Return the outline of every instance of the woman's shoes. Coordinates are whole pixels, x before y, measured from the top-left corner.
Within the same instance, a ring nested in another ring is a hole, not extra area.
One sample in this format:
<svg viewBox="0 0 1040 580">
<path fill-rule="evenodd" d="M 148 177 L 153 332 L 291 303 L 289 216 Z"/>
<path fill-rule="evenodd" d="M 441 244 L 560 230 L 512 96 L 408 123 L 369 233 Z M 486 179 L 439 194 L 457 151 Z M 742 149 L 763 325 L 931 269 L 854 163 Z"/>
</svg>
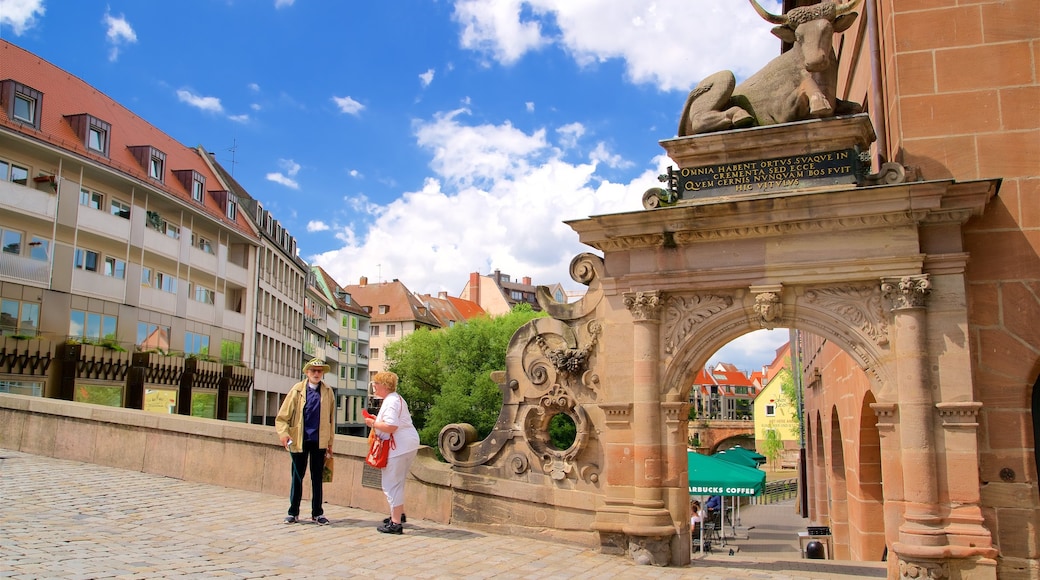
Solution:
<svg viewBox="0 0 1040 580">
<path fill-rule="evenodd" d="M 402 512 L 401 519 L 401 524 L 406 523 L 407 519 L 405 514 L 403 513 Z M 392 520 L 390 517 L 383 519 L 383 524 L 389 524 Z"/>
<path fill-rule="evenodd" d="M 396 534 L 398 535 L 403 534 L 403 527 L 400 523 L 395 523 L 391 522 L 383 524 L 377 527 L 377 531 L 383 533 L 392 534 Z"/>
</svg>

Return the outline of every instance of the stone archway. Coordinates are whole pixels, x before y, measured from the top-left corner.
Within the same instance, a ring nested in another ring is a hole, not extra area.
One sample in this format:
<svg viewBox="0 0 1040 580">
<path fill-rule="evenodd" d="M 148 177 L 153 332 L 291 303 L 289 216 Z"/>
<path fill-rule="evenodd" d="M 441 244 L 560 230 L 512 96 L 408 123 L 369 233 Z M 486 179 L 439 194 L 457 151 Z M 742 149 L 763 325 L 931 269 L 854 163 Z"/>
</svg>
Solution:
<svg viewBox="0 0 1040 580">
<path fill-rule="evenodd" d="M 983 527 L 977 489 L 957 488 L 955 507 L 939 473 L 949 469 L 948 456 L 936 452 L 936 441 L 957 438 L 959 469 L 971 469 L 976 443 L 968 436 L 974 411 L 969 358 L 948 345 L 963 345 L 966 319 L 960 227 L 996 194 L 997 181 L 941 181 L 868 186 L 849 184 L 698 199 L 666 207 L 568 222 L 582 241 L 604 255 L 582 254 L 572 262 L 572 276 L 590 287 L 580 302 L 560 305 L 542 291 L 538 301 L 551 316 L 520 328 L 509 345 L 506 370 L 495 375 L 505 402 L 494 432 L 480 442 L 468 425 L 449 425 L 442 431 L 440 447 L 458 475 L 456 487 L 480 495 L 479 505 L 454 506 L 453 518 L 587 541 L 645 564 L 682 565 L 690 560 L 686 456 L 689 386 L 708 356 L 733 338 L 759 328 L 789 327 L 805 330 L 833 342 L 850 355 L 870 382 L 880 450 L 885 518 L 900 568 L 929 574 L 931 570 L 987 570 L 995 554 L 989 532 Z M 855 116 L 749 130 L 740 138 L 755 142 L 757 131 L 768 131 L 773 146 L 865 149 L 873 135 L 866 116 Z M 664 142 L 672 158 L 686 163 L 702 149 L 712 156 L 731 145 L 733 136 L 703 135 Z M 566 451 L 539 445 L 548 418 L 564 412 L 577 425 L 577 441 Z M 816 471 L 823 466 L 823 450 L 844 444 L 816 416 L 810 435 Z M 838 430 L 859 446 L 859 427 Z M 811 492 L 827 491 L 827 481 L 812 481 Z"/>
</svg>

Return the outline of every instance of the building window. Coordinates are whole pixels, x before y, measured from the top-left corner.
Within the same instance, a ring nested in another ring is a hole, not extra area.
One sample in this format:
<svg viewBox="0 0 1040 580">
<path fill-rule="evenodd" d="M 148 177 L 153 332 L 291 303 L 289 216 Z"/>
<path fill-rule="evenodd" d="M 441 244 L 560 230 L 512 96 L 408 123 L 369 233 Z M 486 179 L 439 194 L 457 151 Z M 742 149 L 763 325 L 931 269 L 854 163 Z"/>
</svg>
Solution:
<svg viewBox="0 0 1040 580">
<path fill-rule="evenodd" d="M 75 310 L 72 310 L 70 316 L 70 337 L 87 341 L 116 340 L 117 317 L 113 316 Z"/>
<path fill-rule="evenodd" d="M 371 328 L 371 335 L 372 337 L 376 337 L 380 336 L 380 329 L 379 325 L 372 325 Z"/>
<path fill-rule="evenodd" d="M 351 355 L 355 355 L 357 352 L 357 343 L 351 341 L 349 351 Z"/>
<path fill-rule="evenodd" d="M 149 166 L 149 175 L 150 177 L 159 181 L 163 181 L 164 157 L 154 154 L 150 157 Z"/>
<path fill-rule="evenodd" d="M 204 199 L 204 189 L 205 185 L 204 182 L 197 179 L 192 181 L 192 197 L 196 202 L 203 203 Z"/>
<path fill-rule="evenodd" d="M 353 331 L 358 329 L 358 319 L 354 317 L 351 317 L 350 322 L 350 327 Z"/>
<path fill-rule="evenodd" d="M 149 323 L 139 322 L 137 333 L 137 347 L 143 351 L 156 350 L 164 352 L 169 352 L 169 341 L 171 329 L 167 326 L 161 326 Z"/>
<path fill-rule="evenodd" d="M 129 219 L 131 209 L 129 205 L 119 200 L 112 199 L 110 203 L 110 212 L 112 215 L 126 219 Z"/>
<path fill-rule="evenodd" d="M 0 380 L 0 393 L 6 393 L 31 396 L 42 397 L 44 382 Z"/>
<path fill-rule="evenodd" d="M 15 120 L 34 127 L 39 131 L 40 125 L 40 110 L 43 93 L 20 83 L 13 82 L 13 97 L 9 104 L 8 115 Z"/>
<path fill-rule="evenodd" d="M 125 279 L 126 265 L 125 261 L 112 257 L 105 257 L 104 262 L 104 275 L 120 279 Z"/>
<path fill-rule="evenodd" d="M 193 232 L 192 237 L 192 245 L 205 252 L 210 254 L 214 254 L 212 243 L 207 239 L 203 237 L 195 235 Z"/>
<path fill-rule="evenodd" d="M 81 188 L 79 201 L 80 205 L 99 210 L 103 207 L 104 199 L 103 194 L 95 191 L 91 191 L 85 188 Z"/>
<path fill-rule="evenodd" d="M 185 346 L 184 348 L 185 354 L 197 354 L 207 356 L 209 355 L 210 336 L 198 334 L 191 332 L 185 332 Z"/>
<path fill-rule="evenodd" d="M 378 309 L 378 313 L 381 314 L 388 314 L 389 310 L 389 306 L 387 305 L 379 305 Z"/>
<path fill-rule="evenodd" d="M 242 359 L 242 342 L 226 339 L 222 339 L 221 344 L 221 361 L 226 363 L 235 362 L 240 362 Z"/>
<path fill-rule="evenodd" d="M 150 286 L 152 285 L 152 272 L 150 268 L 146 267 L 142 267 L 141 285 Z"/>
<path fill-rule="evenodd" d="M 771 403 L 765 405 L 765 414 L 767 417 L 771 417 L 775 416 L 775 404 Z"/>
<path fill-rule="evenodd" d="M 392 324 L 388 324 L 386 327 L 386 336 L 395 336 L 396 334 L 396 325 Z"/>
<path fill-rule="evenodd" d="M 99 254 L 94 251 L 77 248 L 74 254 L 74 266 L 75 268 L 93 272 L 97 272 L 99 267 Z"/>
<path fill-rule="evenodd" d="M 109 135 L 111 126 L 107 123 L 93 117 L 88 116 L 87 142 L 86 144 L 89 149 L 107 156 L 109 149 Z"/>
<path fill-rule="evenodd" d="M 370 357 L 373 359 L 378 359 L 379 357 L 379 349 L 373 347 L 370 351 Z"/>
<path fill-rule="evenodd" d="M 180 235 L 180 227 L 173 225 L 168 222 L 164 222 L 163 228 L 165 235 L 173 239 L 179 239 Z"/>
<path fill-rule="evenodd" d="M 0 228 L 0 247 L 2 247 L 2 253 L 9 254 L 20 255 L 23 237 L 22 232 Z"/>
<path fill-rule="evenodd" d="M 356 380 L 356 370 L 358 370 L 354 367 L 350 367 L 349 370 L 349 379 L 352 380 Z"/>
<path fill-rule="evenodd" d="M 232 192 L 227 192 L 226 213 L 227 218 L 232 221 L 236 221 L 237 209 L 237 198 Z"/>
<path fill-rule="evenodd" d="M 194 287 L 194 299 L 195 301 L 211 305 L 214 305 L 214 291 L 201 285 L 196 284 Z"/>
<path fill-rule="evenodd" d="M 36 336 L 39 325 L 40 311 L 40 304 L 5 298 L 0 300 L 0 334 L 22 336 Z"/>
<path fill-rule="evenodd" d="M 7 181 L 23 185 L 27 185 L 29 172 L 28 168 L 0 159 L 0 180 Z"/>
<path fill-rule="evenodd" d="M 157 272 L 155 276 L 155 288 L 169 293 L 176 294 L 177 292 L 177 280 L 174 276 L 161 272 Z"/>
<path fill-rule="evenodd" d="M 29 257 L 34 260 L 43 261 L 49 261 L 49 250 L 50 240 L 37 236 L 33 236 L 29 245 Z"/>
</svg>

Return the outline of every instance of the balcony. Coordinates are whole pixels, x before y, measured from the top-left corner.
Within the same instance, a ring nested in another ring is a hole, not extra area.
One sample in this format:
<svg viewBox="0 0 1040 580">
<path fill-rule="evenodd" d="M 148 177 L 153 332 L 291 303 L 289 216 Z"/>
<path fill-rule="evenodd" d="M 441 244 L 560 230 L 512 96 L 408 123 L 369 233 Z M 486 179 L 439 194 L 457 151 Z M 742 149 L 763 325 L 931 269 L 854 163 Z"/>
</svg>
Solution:
<svg viewBox="0 0 1040 580">
<path fill-rule="evenodd" d="M 180 240 L 172 238 L 149 227 L 145 229 L 144 247 L 148 249 L 164 256 L 172 260 L 179 260 Z"/>
<path fill-rule="evenodd" d="M 6 253 L 0 253 L 0 279 L 23 282 L 48 288 L 50 281 L 50 266 L 48 262 Z"/>
<path fill-rule="evenodd" d="M 248 270 L 238 265 L 228 261 L 225 267 L 225 275 L 226 279 L 243 287 L 251 287 L 255 285 L 255 281 L 250 280 Z"/>
<path fill-rule="evenodd" d="M 21 214 L 26 214 L 53 222 L 56 217 L 57 196 L 51 191 L 38 190 L 15 183 L 0 180 L 0 208 L 9 211 Z"/>
<path fill-rule="evenodd" d="M 129 239 L 130 229 L 130 220 L 118 217 L 102 211 L 80 206 L 77 223 L 80 228 L 114 240 L 124 241 Z"/>
<path fill-rule="evenodd" d="M 73 272 L 72 285 L 73 293 L 82 295 L 95 297 L 120 303 L 125 302 L 126 279 L 107 276 L 77 268 Z"/>
</svg>

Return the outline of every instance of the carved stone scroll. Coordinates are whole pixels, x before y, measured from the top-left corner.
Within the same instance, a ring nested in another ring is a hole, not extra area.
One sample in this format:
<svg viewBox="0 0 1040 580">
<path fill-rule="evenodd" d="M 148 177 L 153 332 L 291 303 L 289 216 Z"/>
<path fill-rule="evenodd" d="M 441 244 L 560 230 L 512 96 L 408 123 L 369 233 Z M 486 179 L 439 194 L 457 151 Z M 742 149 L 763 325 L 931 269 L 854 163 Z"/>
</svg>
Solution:
<svg viewBox="0 0 1040 580">
<path fill-rule="evenodd" d="M 730 296 L 706 294 L 682 297 L 678 296 L 670 298 L 665 306 L 664 319 L 664 351 L 668 354 L 672 354 L 692 332 L 697 325 L 712 316 L 732 306 L 734 299 Z"/>
<path fill-rule="evenodd" d="M 923 308 L 927 297 L 931 290 L 931 284 L 928 274 L 906 276 L 899 278 L 887 278 L 882 280 L 881 290 L 885 298 L 892 302 L 892 310 L 897 310 L 909 308 Z"/>
<path fill-rule="evenodd" d="M 841 287 L 837 288 L 824 288 L 809 290 L 805 293 L 806 300 L 834 313 L 869 336 L 877 345 L 884 346 L 888 344 L 888 324 L 883 315 L 881 304 L 881 294 L 878 288 L 871 287 Z"/>
</svg>

